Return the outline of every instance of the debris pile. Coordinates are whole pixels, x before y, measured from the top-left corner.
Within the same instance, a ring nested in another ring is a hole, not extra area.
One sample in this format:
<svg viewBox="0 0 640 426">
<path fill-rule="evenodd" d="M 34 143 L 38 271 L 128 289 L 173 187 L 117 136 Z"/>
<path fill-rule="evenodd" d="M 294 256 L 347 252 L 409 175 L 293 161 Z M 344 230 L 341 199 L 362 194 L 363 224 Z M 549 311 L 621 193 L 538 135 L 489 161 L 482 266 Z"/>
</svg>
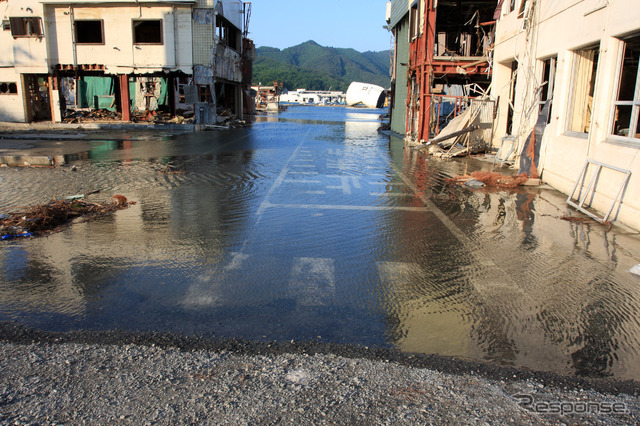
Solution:
<svg viewBox="0 0 640 426">
<path fill-rule="evenodd" d="M 232 113 L 232 111 L 228 109 L 218 110 L 217 114 L 216 121 L 218 125 L 230 128 L 245 127 L 247 123 L 243 120 L 240 120 L 237 115 Z M 215 125 L 210 127 L 215 128 Z"/>
<path fill-rule="evenodd" d="M 135 123 L 142 122 L 154 123 L 161 124 L 165 123 L 178 124 L 188 124 L 193 123 L 194 119 L 193 114 L 177 115 L 174 116 L 168 112 L 157 110 L 152 111 L 140 111 L 132 112 L 131 117 L 131 122 Z"/>
<path fill-rule="evenodd" d="M 418 149 L 436 157 L 445 158 L 464 156 L 486 152 L 488 145 L 487 141 L 492 140 L 493 116 L 493 101 L 487 97 L 472 100 L 468 108 L 448 122 L 446 126 L 440 131 L 436 137 L 426 141 L 421 141 L 421 145 Z"/>
<path fill-rule="evenodd" d="M 66 110 L 65 115 L 63 119 L 63 123 L 79 123 L 87 121 L 99 122 L 102 121 L 121 121 L 121 114 L 117 112 L 104 109 L 94 109 L 92 110 Z"/>
<path fill-rule="evenodd" d="M 113 212 L 117 210 L 125 209 L 130 205 L 136 204 L 121 195 L 114 195 L 111 201 L 103 204 L 91 202 L 76 198 L 61 200 L 55 200 L 46 204 L 27 207 L 23 211 L 0 215 L 0 239 L 5 240 L 20 237 L 40 236 L 56 231 L 73 220 L 79 217 L 89 218 Z"/>
<path fill-rule="evenodd" d="M 463 184 L 467 186 L 474 187 L 484 186 L 504 188 L 514 188 L 521 185 L 523 185 L 530 179 L 526 173 L 522 173 L 514 176 L 510 175 L 505 175 L 497 172 L 485 171 L 475 171 L 468 175 L 463 176 L 457 175 L 453 178 L 448 180 L 450 182 Z"/>
</svg>

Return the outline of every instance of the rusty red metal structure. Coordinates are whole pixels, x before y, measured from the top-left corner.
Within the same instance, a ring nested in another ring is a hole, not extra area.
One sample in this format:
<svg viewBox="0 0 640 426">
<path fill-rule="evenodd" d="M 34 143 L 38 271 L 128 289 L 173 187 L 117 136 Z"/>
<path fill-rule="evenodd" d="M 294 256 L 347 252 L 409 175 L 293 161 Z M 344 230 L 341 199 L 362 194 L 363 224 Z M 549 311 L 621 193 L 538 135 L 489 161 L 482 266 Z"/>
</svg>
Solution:
<svg viewBox="0 0 640 426">
<path fill-rule="evenodd" d="M 416 0 L 411 9 L 410 26 L 415 29 L 410 37 L 407 90 L 406 134 L 418 141 L 427 139 L 439 130 L 439 112 L 432 108 L 433 97 L 441 95 L 443 90 L 437 86 L 452 84 L 463 85 L 474 83 L 488 88 L 491 75 L 491 68 L 487 54 L 492 48 L 492 44 L 495 21 L 483 20 L 492 18 L 496 7 L 496 0 L 450 1 Z"/>
</svg>

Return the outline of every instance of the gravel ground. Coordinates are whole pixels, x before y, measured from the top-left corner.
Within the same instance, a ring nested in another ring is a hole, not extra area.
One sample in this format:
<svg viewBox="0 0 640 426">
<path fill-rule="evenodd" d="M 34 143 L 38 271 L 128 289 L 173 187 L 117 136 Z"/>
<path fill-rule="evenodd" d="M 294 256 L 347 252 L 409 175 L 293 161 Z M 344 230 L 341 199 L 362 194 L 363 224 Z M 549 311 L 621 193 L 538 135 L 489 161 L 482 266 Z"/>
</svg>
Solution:
<svg viewBox="0 0 640 426">
<path fill-rule="evenodd" d="M 167 424 L 186 423 L 209 424 L 482 424 L 637 424 L 640 420 L 639 383 L 578 379 L 467 362 L 440 357 L 401 354 L 390 350 L 312 343 L 286 343 L 244 342 L 226 339 L 212 340 L 174 336 L 108 332 L 47 333 L 0 323 L 0 424 L 107 424 Z"/>
</svg>

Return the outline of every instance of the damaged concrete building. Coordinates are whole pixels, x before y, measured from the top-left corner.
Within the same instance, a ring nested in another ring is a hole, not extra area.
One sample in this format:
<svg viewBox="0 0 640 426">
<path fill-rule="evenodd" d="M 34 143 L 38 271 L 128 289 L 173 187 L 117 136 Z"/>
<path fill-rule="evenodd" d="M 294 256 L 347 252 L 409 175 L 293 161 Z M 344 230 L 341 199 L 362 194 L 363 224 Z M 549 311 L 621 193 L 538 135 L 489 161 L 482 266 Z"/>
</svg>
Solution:
<svg viewBox="0 0 640 426">
<path fill-rule="evenodd" d="M 242 117 L 250 79 L 253 44 L 246 36 L 251 3 L 224 0 L 0 0 L 2 27 L 0 34 L 0 121 L 15 122 L 51 121 L 59 122 L 84 111 L 101 110 L 109 118 L 124 121 L 156 120 L 157 115 L 162 114 L 166 117 L 189 117 L 201 124 L 216 122 L 216 115 L 221 112 Z"/>
<path fill-rule="evenodd" d="M 500 98 L 492 144 L 506 153 L 513 150 L 516 168 L 523 157 L 534 128 L 540 133 L 528 152 L 536 171 L 544 182 L 567 194 L 569 204 L 600 221 L 615 220 L 640 230 L 640 74 L 638 65 L 640 57 L 640 8 L 637 0 L 500 0 L 498 6 L 492 93 L 494 99 Z"/>
<path fill-rule="evenodd" d="M 484 106 L 491 105 L 490 126 L 483 136 L 488 147 L 497 152 L 495 162 L 537 178 L 566 194 L 568 205 L 600 222 L 616 221 L 640 229 L 640 52 L 640 11 L 637 0 L 495 0 L 489 1 L 393 0 L 387 4 L 387 21 L 395 37 L 392 83 L 391 130 L 413 143 L 433 141 L 441 126 L 440 100 L 442 91 L 455 84 L 468 88 L 462 109 L 473 107 L 472 90 L 476 88 Z"/>
<path fill-rule="evenodd" d="M 387 21 L 395 39 L 393 62 L 391 69 L 392 87 L 390 111 L 391 115 L 391 130 L 415 141 L 427 140 L 438 132 L 442 119 L 466 106 L 471 98 L 481 94 L 489 87 L 491 74 L 489 54 L 493 43 L 495 21 L 493 17 L 496 6 L 496 0 L 447 1 L 441 0 L 393 0 L 387 4 Z"/>
</svg>

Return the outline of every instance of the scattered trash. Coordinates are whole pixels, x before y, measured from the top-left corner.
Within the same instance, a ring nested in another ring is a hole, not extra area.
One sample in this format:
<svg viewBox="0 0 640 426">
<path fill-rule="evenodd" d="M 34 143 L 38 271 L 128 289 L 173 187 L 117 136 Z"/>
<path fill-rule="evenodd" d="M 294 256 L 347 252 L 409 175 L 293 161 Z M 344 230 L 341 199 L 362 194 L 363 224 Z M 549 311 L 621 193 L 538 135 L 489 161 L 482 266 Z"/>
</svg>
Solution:
<svg viewBox="0 0 640 426">
<path fill-rule="evenodd" d="M 638 264 L 634 266 L 628 271 L 631 273 L 635 275 L 636 275 L 640 276 L 640 264 Z"/>
<path fill-rule="evenodd" d="M 114 195 L 112 203 L 91 203 L 72 195 L 71 199 L 61 200 L 55 200 L 47 204 L 28 207 L 23 211 L 4 214 L 0 217 L 0 239 L 7 240 L 19 237 L 27 237 L 44 235 L 50 232 L 54 232 L 74 219 L 80 217 L 92 217 L 113 212 L 117 210 L 124 209 L 136 202 L 130 202 L 123 195 Z"/>
<path fill-rule="evenodd" d="M 23 237 L 29 237 L 33 236 L 33 233 L 29 232 L 27 232 L 24 228 L 12 226 L 7 229 L 8 232 L 0 237 L 1 240 L 6 240 Z"/>
<path fill-rule="evenodd" d="M 449 182 L 465 184 L 470 181 L 474 180 L 484 184 L 485 185 L 491 187 L 510 188 L 514 188 L 521 185 L 524 185 L 529 179 L 526 173 L 519 174 L 514 176 L 501 174 L 497 172 L 485 171 L 476 171 L 464 176 L 456 175 L 453 179 L 449 179 Z M 470 186 L 475 187 L 472 185 L 466 185 Z"/>
<path fill-rule="evenodd" d="M 75 200 L 84 198 L 86 196 L 83 194 L 77 194 L 79 195 L 75 195 L 64 197 L 65 200 Z"/>
<path fill-rule="evenodd" d="M 479 187 L 483 187 L 486 185 L 482 182 L 474 179 L 472 179 L 465 182 L 464 181 L 464 185 L 470 187 L 475 188 Z"/>
</svg>

